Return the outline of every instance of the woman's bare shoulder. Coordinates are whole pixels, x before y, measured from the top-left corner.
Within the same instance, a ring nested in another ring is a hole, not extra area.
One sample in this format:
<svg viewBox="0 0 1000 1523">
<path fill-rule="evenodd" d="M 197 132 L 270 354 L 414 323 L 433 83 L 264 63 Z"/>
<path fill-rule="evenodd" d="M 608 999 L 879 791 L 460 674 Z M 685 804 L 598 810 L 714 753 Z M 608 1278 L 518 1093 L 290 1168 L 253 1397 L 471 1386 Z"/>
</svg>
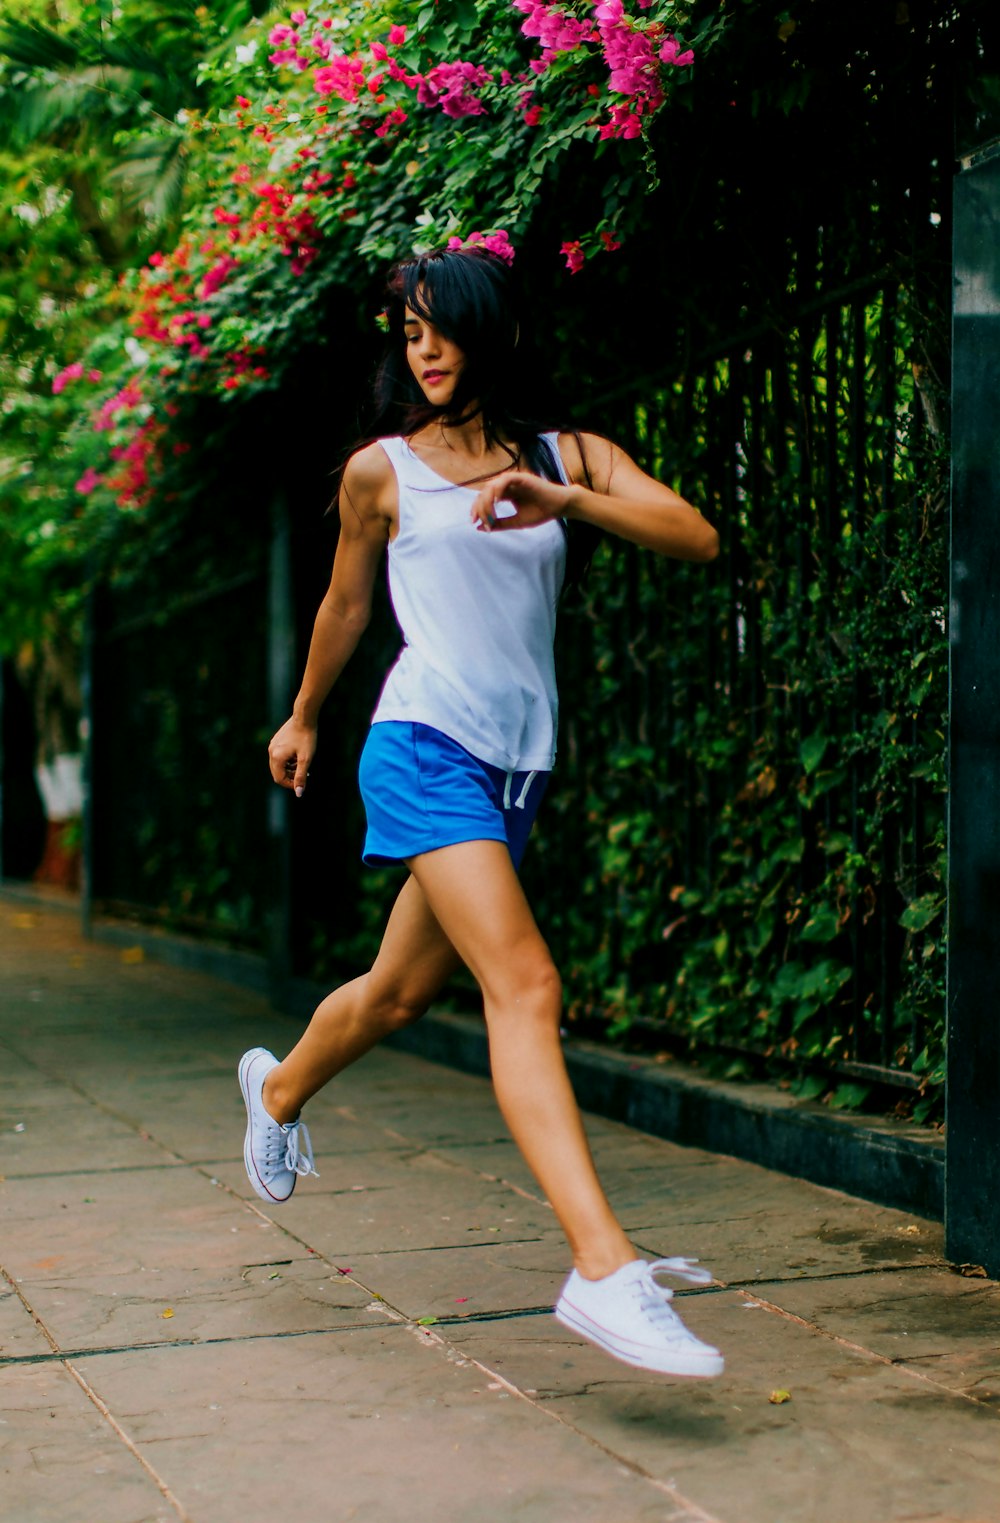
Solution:
<svg viewBox="0 0 1000 1523">
<path fill-rule="evenodd" d="M 607 493 L 615 461 L 620 452 L 610 440 L 594 433 L 580 432 L 560 432 L 558 438 L 560 453 L 571 481 L 580 485 L 590 485 L 596 492 Z"/>
<path fill-rule="evenodd" d="M 356 451 L 349 457 L 344 467 L 343 478 L 352 490 L 356 488 L 369 491 L 378 488 L 393 478 L 393 469 L 385 450 L 381 446 L 380 442 L 376 440 Z"/>
</svg>

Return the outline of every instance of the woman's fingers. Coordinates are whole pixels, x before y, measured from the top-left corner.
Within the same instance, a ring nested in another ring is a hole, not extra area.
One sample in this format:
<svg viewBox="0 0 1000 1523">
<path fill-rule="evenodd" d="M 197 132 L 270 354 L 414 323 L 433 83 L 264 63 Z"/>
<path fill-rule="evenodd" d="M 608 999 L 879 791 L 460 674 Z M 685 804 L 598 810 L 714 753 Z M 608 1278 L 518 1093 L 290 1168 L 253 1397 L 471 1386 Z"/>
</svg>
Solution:
<svg viewBox="0 0 1000 1523">
<path fill-rule="evenodd" d="M 297 797 L 301 797 L 304 791 L 309 767 L 315 748 L 315 741 L 311 732 L 290 724 L 282 727 L 273 738 L 268 749 L 269 766 L 273 781 L 284 788 L 293 789 Z"/>
<path fill-rule="evenodd" d="M 471 516 L 476 529 L 488 532 L 498 529 L 515 529 L 535 526 L 558 516 L 562 509 L 562 495 L 566 489 L 525 472 L 506 472 L 487 483 L 479 493 L 472 507 Z"/>
</svg>

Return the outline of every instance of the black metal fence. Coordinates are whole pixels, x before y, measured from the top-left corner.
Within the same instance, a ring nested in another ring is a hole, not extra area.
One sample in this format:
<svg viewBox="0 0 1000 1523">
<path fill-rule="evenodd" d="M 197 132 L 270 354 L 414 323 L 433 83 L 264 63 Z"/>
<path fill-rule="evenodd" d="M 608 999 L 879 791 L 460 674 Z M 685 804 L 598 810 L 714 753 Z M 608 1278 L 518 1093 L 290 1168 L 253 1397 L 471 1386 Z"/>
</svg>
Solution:
<svg viewBox="0 0 1000 1523">
<path fill-rule="evenodd" d="M 732 1053 L 818 1060 L 854 1078 L 917 1088 L 913 1067 L 942 1023 L 944 953 L 939 922 L 943 801 L 945 503 L 914 372 L 912 326 L 895 287 L 858 281 L 851 291 L 813 302 L 786 327 L 743 334 L 672 384 L 606 400 L 607 430 L 656 473 L 679 482 L 721 528 L 723 550 L 716 567 L 668 567 L 629 549 L 606 557 L 582 606 L 566 613 L 563 631 L 563 753 L 549 811 L 560 825 L 541 829 L 544 869 L 532 879 L 542 916 L 571 945 L 597 948 L 570 977 L 579 1015 L 602 1003 L 632 1035 L 681 1035 Z M 574 885 L 571 903 L 550 884 Z"/>
</svg>

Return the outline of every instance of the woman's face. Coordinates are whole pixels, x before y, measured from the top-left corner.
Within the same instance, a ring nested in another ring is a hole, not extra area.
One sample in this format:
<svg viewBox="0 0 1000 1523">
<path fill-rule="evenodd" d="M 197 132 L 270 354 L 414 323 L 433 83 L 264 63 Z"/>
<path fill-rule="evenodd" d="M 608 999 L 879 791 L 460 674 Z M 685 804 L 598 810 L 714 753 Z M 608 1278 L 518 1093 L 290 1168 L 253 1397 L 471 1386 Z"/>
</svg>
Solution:
<svg viewBox="0 0 1000 1523">
<path fill-rule="evenodd" d="M 428 402 L 437 407 L 447 406 L 453 397 L 459 376 L 465 364 L 465 354 L 455 343 L 445 337 L 427 320 L 406 306 L 404 317 L 404 331 L 407 361 L 411 370 Z"/>
</svg>

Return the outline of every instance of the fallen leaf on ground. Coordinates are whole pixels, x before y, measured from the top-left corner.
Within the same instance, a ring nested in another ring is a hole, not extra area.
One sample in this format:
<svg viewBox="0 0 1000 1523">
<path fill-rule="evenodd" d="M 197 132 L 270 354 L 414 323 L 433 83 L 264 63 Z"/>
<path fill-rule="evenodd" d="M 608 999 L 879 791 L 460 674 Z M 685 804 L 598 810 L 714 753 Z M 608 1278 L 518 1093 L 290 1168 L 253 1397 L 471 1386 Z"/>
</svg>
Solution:
<svg viewBox="0 0 1000 1523">
<path fill-rule="evenodd" d="M 421 1326 L 428 1326 L 436 1323 L 438 1319 L 434 1316 L 428 1316 L 416 1319 L 416 1325 Z"/>
<path fill-rule="evenodd" d="M 771 1404 L 782 1404 L 791 1400 L 791 1394 L 787 1389 L 779 1388 L 771 1392 L 768 1399 Z"/>
<path fill-rule="evenodd" d="M 140 946 L 134 946 L 122 949 L 120 956 L 122 962 L 128 964 L 138 964 L 143 962 L 145 958 L 145 954 L 144 949 Z"/>
<path fill-rule="evenodd" d="M 14 928 L 21 929 L 34 929 L 38 922 L 38 917 L 30 912 L 19 912 L 10 917 L 10 922 Z"/>
<path fill-rule="evenodd" d="M 174 1317 L 174 1310 L 171 1308 L 166 1308 L 161 1314 L 162 1319 L 169 1319 Z"/>
<path fill-rule="evenodd" d="M 464 1296 L 463 1297 L 455 1298 L 455 1304 L 462 1304 L 468 1301 L 470 1299 Z"/>
</svg>

